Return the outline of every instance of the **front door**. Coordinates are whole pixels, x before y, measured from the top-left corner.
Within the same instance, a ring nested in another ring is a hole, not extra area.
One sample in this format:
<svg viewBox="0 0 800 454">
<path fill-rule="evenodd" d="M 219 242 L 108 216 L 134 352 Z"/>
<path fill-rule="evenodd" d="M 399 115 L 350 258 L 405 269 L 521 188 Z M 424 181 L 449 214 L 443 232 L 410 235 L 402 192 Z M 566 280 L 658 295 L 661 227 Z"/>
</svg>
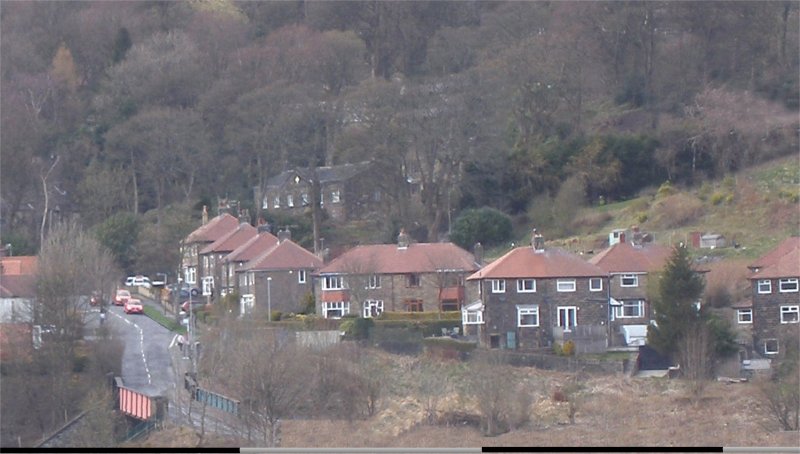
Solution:
<svg viewBox="0 0 800 454">
<path fill-rule="evenodd" d="M 571 332 L 573 327 L 577 325 L 577 308 L 573 306 L 562 306 L 558 308 L 557 313 L 558 317 L 557 324 L 566 332 Z"/>
</svg>

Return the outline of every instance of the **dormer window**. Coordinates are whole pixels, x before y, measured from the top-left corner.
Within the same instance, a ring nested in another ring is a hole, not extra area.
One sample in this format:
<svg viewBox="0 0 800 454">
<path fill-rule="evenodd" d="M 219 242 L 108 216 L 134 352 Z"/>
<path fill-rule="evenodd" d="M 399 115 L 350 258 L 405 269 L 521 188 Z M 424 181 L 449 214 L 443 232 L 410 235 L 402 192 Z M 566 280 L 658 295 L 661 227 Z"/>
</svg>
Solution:
<svg viewBox="0 0 800 454">
<path fill-rule="evenodd" d="M 340 194 L 339 190 L 335 190 L 331 192 L 331 203 L 339 203 L 340 201 Z"/>
<path fill-rule="evenodd" d="M 301 180 L 300 176 L 299 175 L 295 175 L 294 179 L 294 183 L 297 184 L 299 184 Z"/>
</svg>

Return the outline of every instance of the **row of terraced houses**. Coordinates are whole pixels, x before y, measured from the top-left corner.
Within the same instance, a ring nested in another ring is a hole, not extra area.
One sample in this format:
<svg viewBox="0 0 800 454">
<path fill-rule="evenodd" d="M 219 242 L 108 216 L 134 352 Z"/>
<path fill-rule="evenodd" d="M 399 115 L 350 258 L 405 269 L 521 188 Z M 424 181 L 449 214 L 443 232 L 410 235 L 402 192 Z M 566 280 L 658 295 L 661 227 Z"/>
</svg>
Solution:
<svg viewBox="0 0 800 454">
<path fill-rule="evenodd" d="M 269 309 L 283 313 L 301 313 L 313 299 L 318 316 L 337 319 L 349 314 L 373 318 L 385 312 L 462 312 L 462 334 L 489 348 L 524 349 L 549 348 L 555 343 L 573 339 L 579 352 L 642 346 L 646 341 L 647 328 L 654 316 L 647 296 L 672 252 L 669 247 L 624 239 L 586 260 L 584 256 L 546 245 L 543 237 L 533 232 L 530 245 L 517 247 L 490 263 L 482 263 L 481 252 L 471 253 L 451 243 L 415 243 L 402 231 L 396 244 L 358 245 L 327 262 L 293 242 L 287 229 L 273 234 L 264 226 L 254 227 L 227 213 L 205 221 L 183 241 L 181 270 L 185 281 L 202 287 L 210 303 L 231 292 L 240 296 L 239 314 L 244 317 Z M 750 266 L 751 298 L 729 307 L 728 316 L 738 330 L 743 349 L 767 356 L 779 354 L 781 339 L 798 331 L 800 316 L 800 239 L 792 236 Z"/>
</svg>

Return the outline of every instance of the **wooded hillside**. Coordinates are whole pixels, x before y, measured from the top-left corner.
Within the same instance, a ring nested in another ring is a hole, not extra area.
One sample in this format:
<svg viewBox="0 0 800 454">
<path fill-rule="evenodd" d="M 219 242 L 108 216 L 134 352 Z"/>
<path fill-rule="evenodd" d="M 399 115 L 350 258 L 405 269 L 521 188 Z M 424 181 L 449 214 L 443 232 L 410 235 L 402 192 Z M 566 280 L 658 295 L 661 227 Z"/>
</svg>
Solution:
<svg viewBox="0 0 800 454">
<path fill-rule="evenodd" d="M 217 196 L 240 200 L 254 218 L 260 213 L 253 200 L 253 189 L 287 168 L 373 160 L 385 174 L 383 191 L 389 196 L 386 215 L 379 225 L 389 239 L 399 225 L 414 226 L 419 240 L 435 240 L 447 227 L 447 219 L 468 208 L 495 207 L 511 215 L 524 213 L 545 196 L 578 205 L 624 200 L 663 182 L 692 185 L 798 150 L 800 49 L 800 17 L 797 2 L 509 2 L 257 1 L 198 0 L 174 2 L 3 2 L 0 14 L 2 165 L 2 244 L 11 243 L 17 253 L 34 253 L 53 218 L 77 215 L 86 228 L 94 228 L 128 269 L 154 261 L 161 271 L 177 261 L 177 241 L 193 228 L 203 205 L 215 206 Z M 420 204 L 411 204 L 401 183 L 410 179 L 421 182 Z"/>
</svg>

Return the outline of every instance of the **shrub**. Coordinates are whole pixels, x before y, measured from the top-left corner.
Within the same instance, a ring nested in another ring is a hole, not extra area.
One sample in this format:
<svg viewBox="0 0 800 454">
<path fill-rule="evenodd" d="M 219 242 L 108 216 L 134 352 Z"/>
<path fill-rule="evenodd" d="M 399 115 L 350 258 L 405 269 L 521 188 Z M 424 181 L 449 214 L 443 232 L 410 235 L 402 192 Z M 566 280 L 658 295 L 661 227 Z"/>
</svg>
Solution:
<svg viewBox="0 0 800 454">
<path fill-rule="evenodd" d="M 358 340 L 368 339 L 370 330 L 373 327 L 374 323 L 373 319 L 369 318 L 346 318 L 341 324 L 339 328 L 344 334 L 345 339 Z"/>
<path fill-rule="evenodd" d="M 489 207 L 484 207 L 479 209 L 469 209 L 462 212 L 453 224 L 451 235 L 451 241 L 460 246 L 466 249 L 471 249 L 474 244 L 480 241 L 484 246 L 498 244 L 506 241 L 511 237 L 513 229 L 511 218 L 500 211 Z"/>
<path fill-rule="evenodd" d="M 663 198 L 674 194 L 675 192 L 674 188 L 672 186 L 670 181 L 665 181 L 659 188 L 656 195 L 657 198 Z"/>
<path fill-rule="evenodd" d="M 714 206 L 718 205 L 723 202 L 724 198 L 725 198 L 725 194 L 718 192 L 714 192 L 716 193 L 713 193 L 710 199 L 710 201 Z"/>
</svg>

